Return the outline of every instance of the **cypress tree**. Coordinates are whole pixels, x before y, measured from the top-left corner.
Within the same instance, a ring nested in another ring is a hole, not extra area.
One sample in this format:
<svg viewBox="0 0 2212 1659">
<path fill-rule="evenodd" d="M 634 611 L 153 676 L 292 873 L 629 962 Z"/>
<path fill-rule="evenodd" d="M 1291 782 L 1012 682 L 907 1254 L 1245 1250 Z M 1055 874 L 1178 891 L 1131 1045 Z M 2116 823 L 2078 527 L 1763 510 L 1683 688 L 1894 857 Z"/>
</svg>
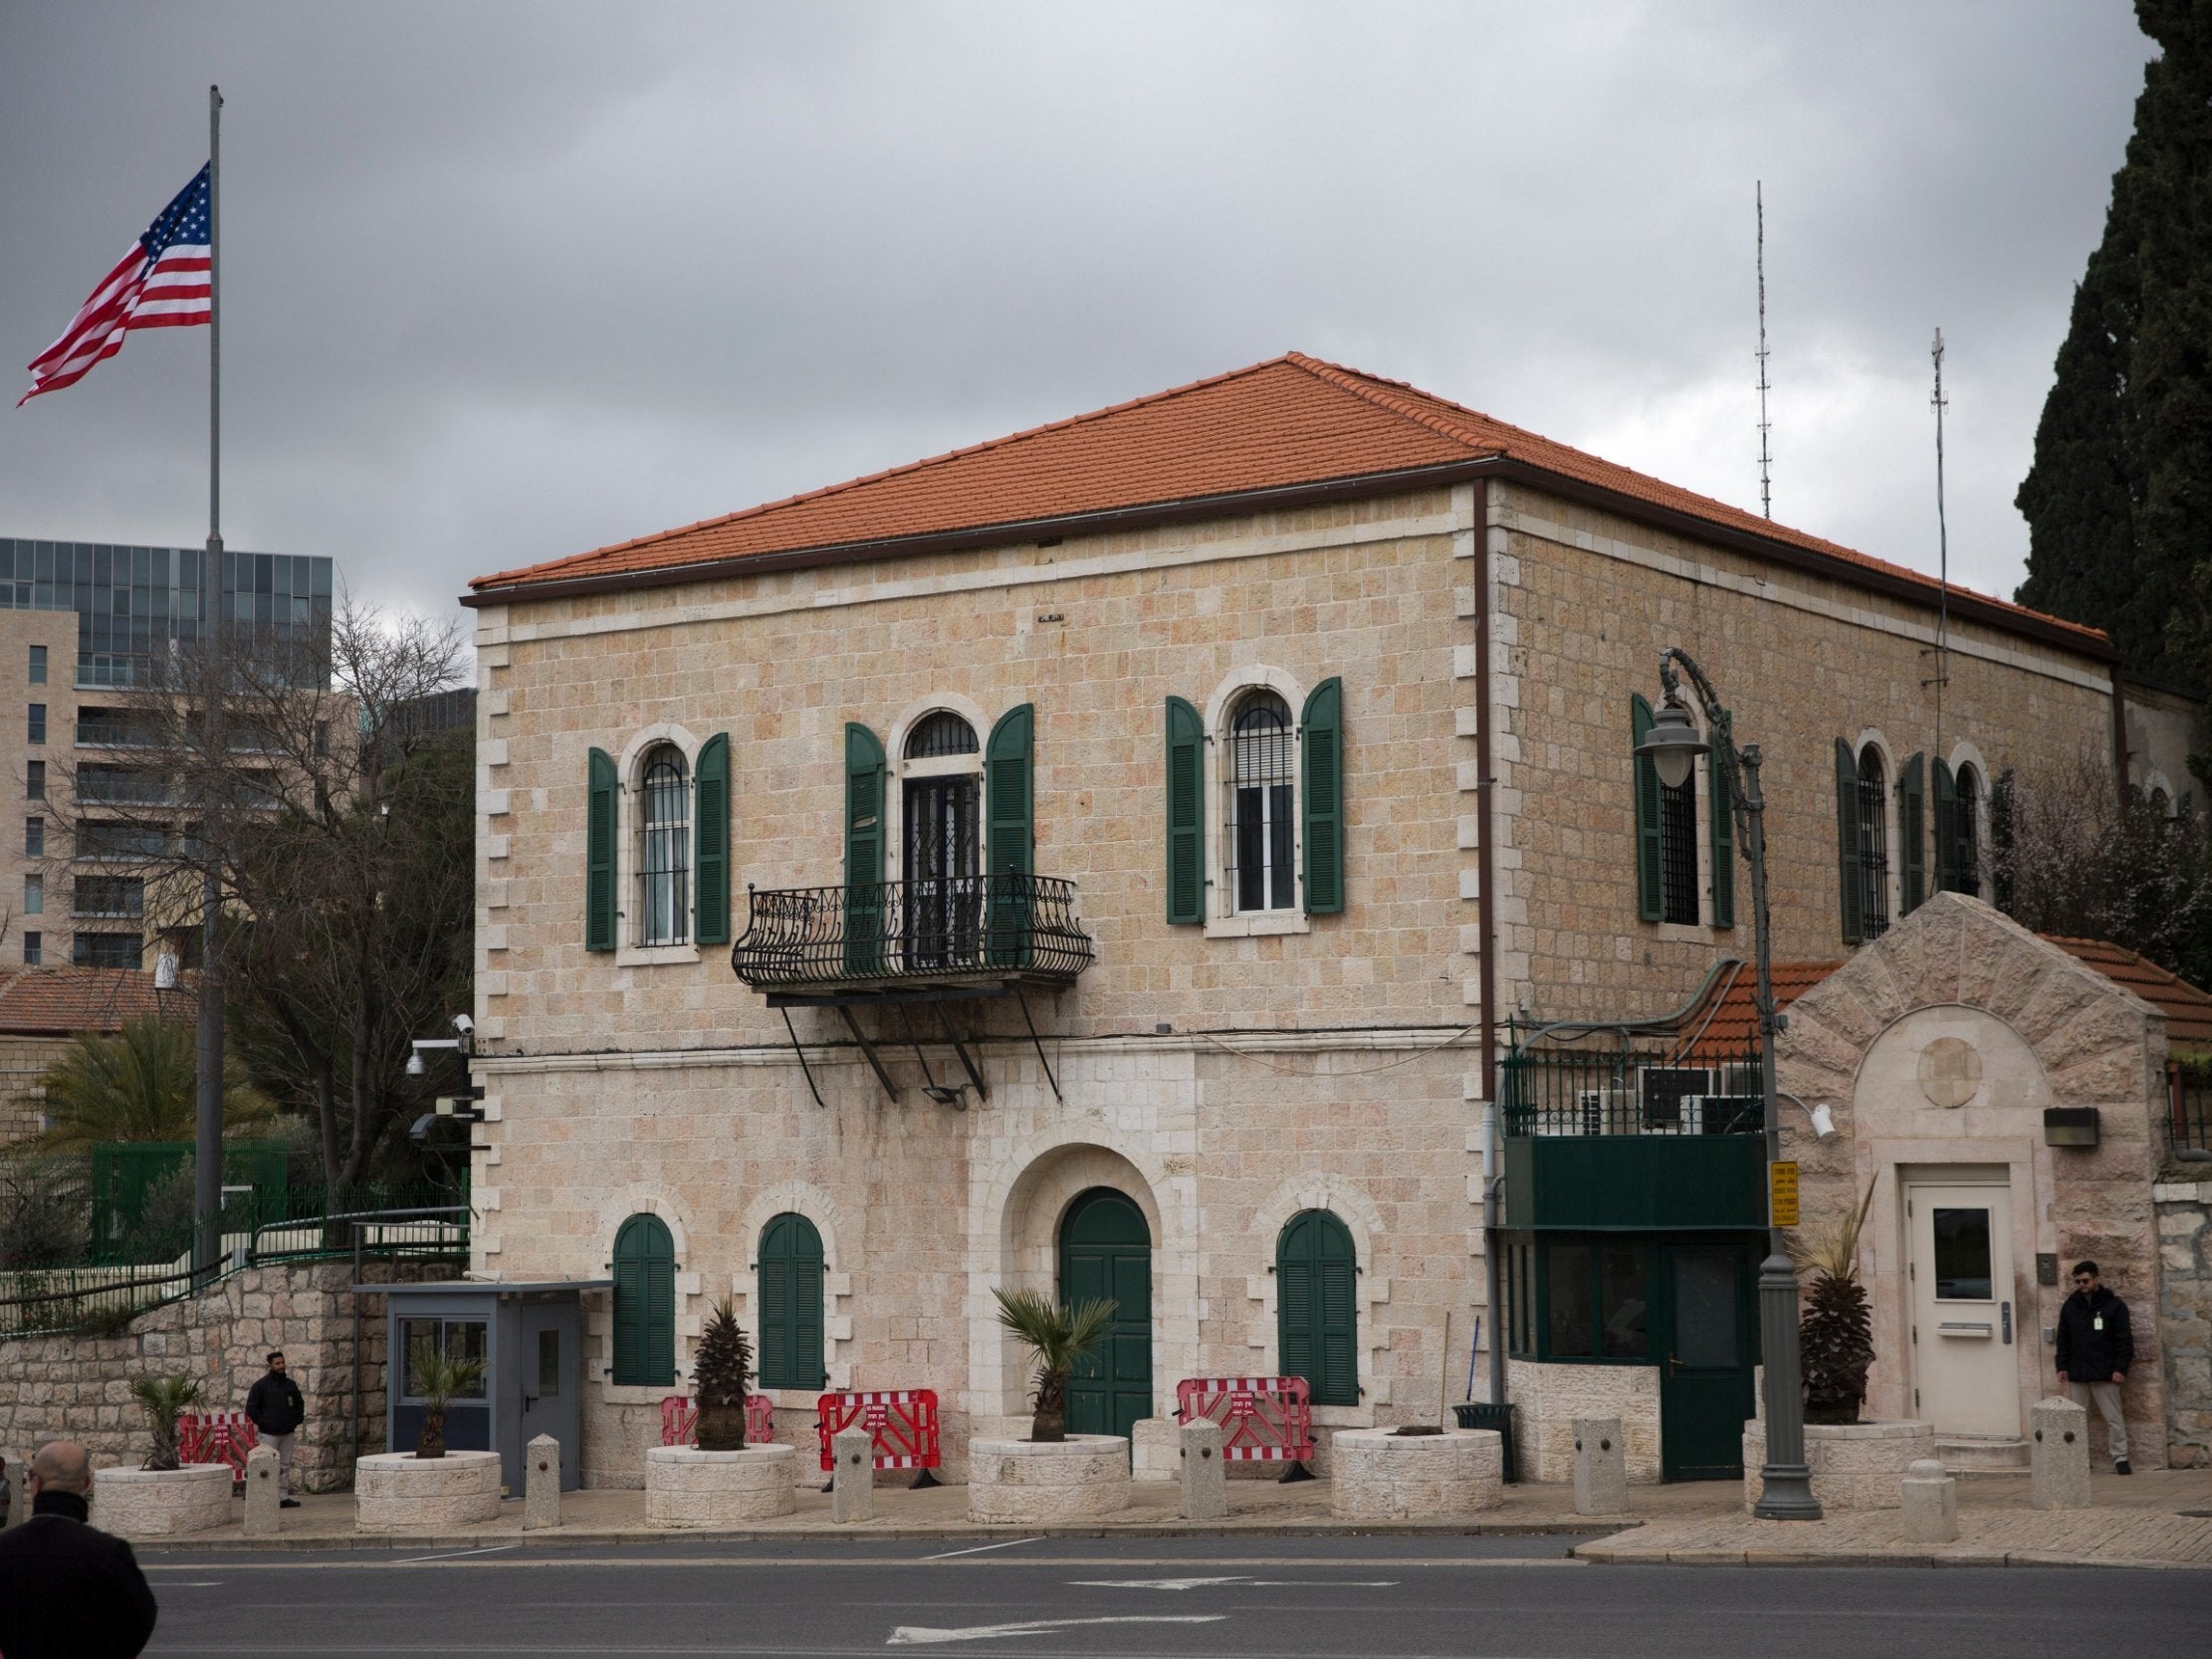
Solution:
<svg viewBox="0 0 2212 1659">
<path fill-rule="evenodd" d="M 2033 465 L 2015 500 L 2032 531 L 2027 580 L 2016 593 L 2019 602 L 2108 630 L 2128 669 L 2155 678 L 2212 686 L 2212 0 L 2136 0 L 2138 23 L 2163 51 L 2147 69 L 2124 165 L 2116 174 L 2102 242 L 2088 263 L 2039 426 Z"/>
</svg>

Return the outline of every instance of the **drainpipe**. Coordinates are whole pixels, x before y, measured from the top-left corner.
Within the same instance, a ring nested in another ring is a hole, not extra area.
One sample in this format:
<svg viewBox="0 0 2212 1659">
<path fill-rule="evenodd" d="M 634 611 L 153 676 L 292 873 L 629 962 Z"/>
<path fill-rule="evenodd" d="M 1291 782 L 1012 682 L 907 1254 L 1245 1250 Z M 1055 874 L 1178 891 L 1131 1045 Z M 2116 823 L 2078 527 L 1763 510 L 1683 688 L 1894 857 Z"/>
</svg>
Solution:
<svg viewBox="0 0 2212 1659">
<path fill-rule="evenodd" d="M 2125 702 L 2120 664 L 2116 660 L 2111 666 L 2111 710 L 2112 737 L 2118 809 L 2123 820 L 2128 814 L 2131 804 L 2128 775 L 2130 759 L 2125 723 Z"/>
<path fill-rule="evenodd" d="M 1499 1249 L 1500 1134 L 1496 1108 L 1494 841 L 1491 810 L 1493 790 L 1491 727 L 1495 706 L 1491 691 L 1490 559 L 1487 530 L 1489 480 L 1477 479 L 1472 484 L 1475 550 L 1474 646 L 1478 712 L 1476 726 L 1478 909 L 1477 1014 L 1479 1026 L 1481 1093 L 1484 1104 L 1481 1125 L 1486 1303 L 1489 1314 L 1490 1399 L 1493 1404 L 1505 1403 L 1505 1370 L 1501 1324 L 1501 1273 Z"/>
</svg>

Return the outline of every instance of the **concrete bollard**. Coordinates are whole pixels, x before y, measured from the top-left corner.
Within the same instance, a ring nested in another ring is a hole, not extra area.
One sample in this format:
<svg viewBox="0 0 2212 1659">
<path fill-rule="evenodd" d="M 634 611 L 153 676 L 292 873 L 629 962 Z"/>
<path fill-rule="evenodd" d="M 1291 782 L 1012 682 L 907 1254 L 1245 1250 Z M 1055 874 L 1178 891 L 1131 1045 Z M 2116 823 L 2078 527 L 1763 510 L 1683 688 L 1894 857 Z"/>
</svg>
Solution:
<svg viewBox="0 0 2212 1659">
<path fill-rule="evenodd" d="M 837 1434 L 832 1441 L 832 1519 L 837 1523 L 870 1521 L 874 1518 L 873 1433 L 866 1428 L 851 1428 Z"/>
<path fill-rule="evenodd" d="M 1906 1538 L 1915 1542 L 1944 1543 L 1956 1541 L 1959 1536 L 1956 1481 L 1946 1473 L 1940 1461 L 1933 1459 L 1914 1460 L 1901 1483 L 1903 1524 Z"/>
<path fill-rule="evenodd" d="M 561 1521 L 561 1449 L 558 1441 L 551 1435 L 540 1435 L 526 1445 L 525 1504 L 523 1526 L 526 1531 L 560 1527 Z"/>
<path fill-rule="evenodd" d="M 1573 1422 L 1575 1454 L 1573 1468 L 1574 1504 L 1577 1515 L 1615 1515 L 1627 1512 L 1628 1500 L 1625 1449 L 1621 1418 L 1613 1417 L 1574 1418 Z"/>
<path fill-rule="evenodd" d="M 2090 1474 L 2087 1410 L 2067 1398 L 2055 1396 L 2038 1401 L 2031 1411 L 2031 1507 L 2038 1509 L 2088 1508 L 2093 1504 Z"/>
<path fill-rule="evenodd" d="M 33 1501 L 29 1488 L 31 1454 L 24 1453 L 7 1458 L 6 1480 L 8 1485 L 9 1499 L 4 1524 L 9 1527 L 18 1526 L 31 1519 Z"/>
<path fill-rule="evenodd" d="M 1206 1419 L 1186 1425 L 1180 1433 L 1181 1449 L 1180 1468 L 1182 1517 L 1187 1521 L 1222 1520 L 1227 1516 L 1225 1461 L 1222 1455 L 1224 1434 L 1220 1425 Z"/>
<path fill-rule="evenodd" d="M 282 1529 L 281 1511 L 280 1456 L 276 1447 L 264 1444 L 253 1447 L 246 1459 L 244 1536 L 250 1539 L 278 1536 Z"/>
</svg>

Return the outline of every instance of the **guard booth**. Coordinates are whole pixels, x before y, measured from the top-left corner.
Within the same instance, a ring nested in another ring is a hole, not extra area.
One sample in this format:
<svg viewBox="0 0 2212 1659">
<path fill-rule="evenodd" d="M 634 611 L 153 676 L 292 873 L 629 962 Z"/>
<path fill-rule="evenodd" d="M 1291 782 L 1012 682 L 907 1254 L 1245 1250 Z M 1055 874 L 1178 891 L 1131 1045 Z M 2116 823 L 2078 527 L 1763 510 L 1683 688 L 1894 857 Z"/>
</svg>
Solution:
<svg viewBox="0 0 2212 1659">
<path fill-rule="evenodd" d="M 610 1289 L 612 1280 L 510 1283 L 462 1281 L 408 1285 L 361 1285 L 354 1289 L 387 1295 L 386 1444 L 391 1452 L 413 1452 L 423 1425 L 426 1409 L 417 1384 L 419 1358 L 441 1349 L 453 1357 L 482 1359 L 487 1367 L 479 1387 L 469 1396 L 452 1400 L 447 1411 L 443 1439 L 450 1450 L 498 1450 L 504 1487 L 513 1496 L 524 1491 L 525 1447 L 537 1435 L 552 1434 L 562 1446 L 561 1488 L 576 1489 L 580 1467 L 580 1291 Z"/>
</svg>

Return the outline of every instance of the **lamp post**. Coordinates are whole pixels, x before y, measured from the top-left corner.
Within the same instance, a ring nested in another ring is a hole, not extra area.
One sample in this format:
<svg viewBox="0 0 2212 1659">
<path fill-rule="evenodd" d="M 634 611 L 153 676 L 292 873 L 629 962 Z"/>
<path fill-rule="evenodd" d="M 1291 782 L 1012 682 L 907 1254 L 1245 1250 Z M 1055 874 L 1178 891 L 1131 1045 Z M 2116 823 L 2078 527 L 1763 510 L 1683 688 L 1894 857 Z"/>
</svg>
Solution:
<svg viewBox="0 0 2212 1659">
<path fill-rule="evenodd" d="M 1693 659 L 1670 646 L 1659 655 L 1663 701 L 1636 753 L 1653 761 L 1661 784 L 1677 788 L 1688 778 L 1695 755 L 1708 754 L 1728 785 L 1752 886 L 1763 1126 L 1768 1165 L 1780 1160 L 1780 1132 L 1774 1042 L 1783 1025 L 1773 998 L 1759 745 L 1735 745 L 1730 715 Z M 1752 1513 L 1763 1520 L 1819 1520 L 1823 1510 L 1812 1494 L 1805 1456 L 1797 1276 L 1782 1228 L 1769 1226 L 1769 1253 L 1761 1264 L 1758 1285 L 1766 1430 L 1766 1461 L 1761 1471 L 1762 1493 Z M 1693 685 L 1712 739 L 1701 739 L 1683 700 L 1676 664 Z"/>
</svg>

